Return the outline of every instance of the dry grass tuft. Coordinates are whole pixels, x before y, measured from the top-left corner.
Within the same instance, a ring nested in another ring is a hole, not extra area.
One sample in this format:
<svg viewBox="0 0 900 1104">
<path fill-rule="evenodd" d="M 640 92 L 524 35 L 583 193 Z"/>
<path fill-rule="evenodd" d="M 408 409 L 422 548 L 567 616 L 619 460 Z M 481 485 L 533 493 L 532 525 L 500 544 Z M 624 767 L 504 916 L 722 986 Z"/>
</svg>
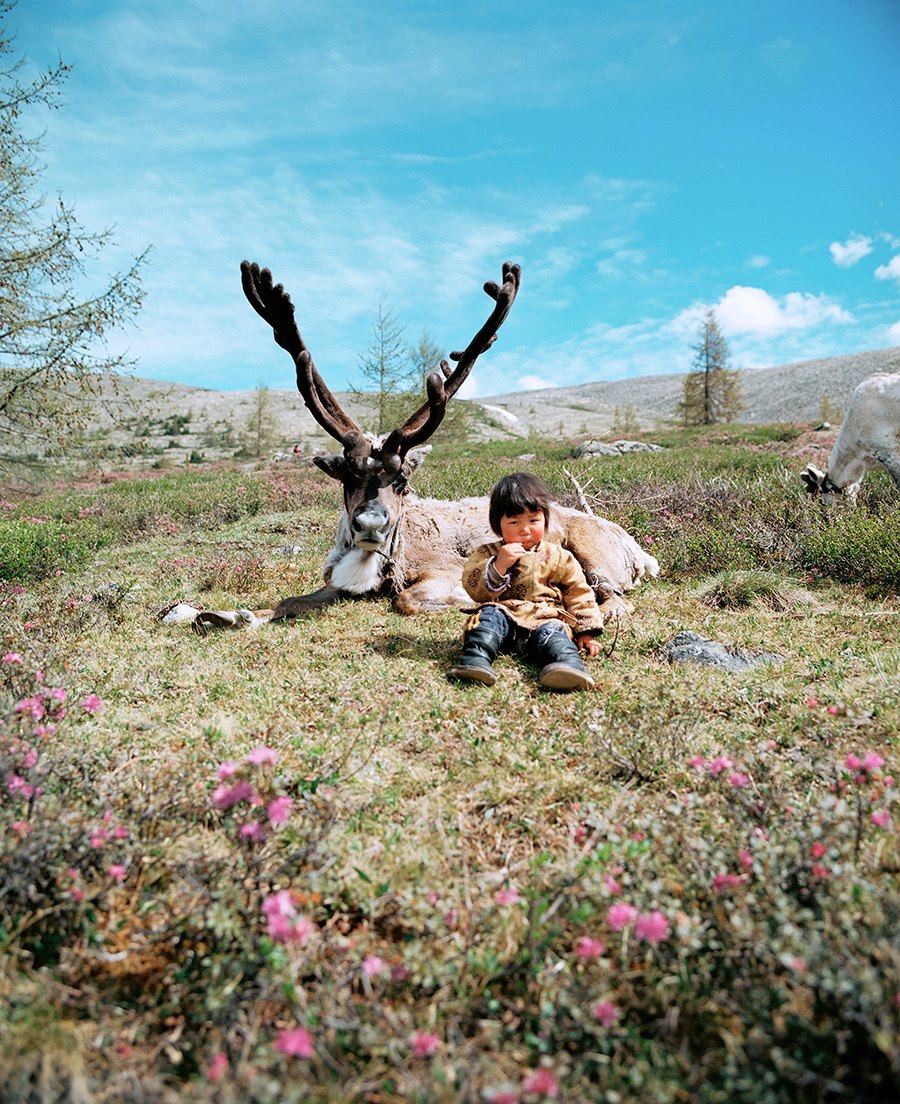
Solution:
<svg viewBox="0 0 900 1104">
<path fill-rule="evenodd" d="M 694 593 L 701 603 L 713 609 L 740 610 L 756 606 L 778 613 L 790 612 L 800 606 L 808 607 L 819 606 L 813 596 L 784 577 L 770 572 L 754 571 L 722 571 L 702 581 Z"/>
</svg>

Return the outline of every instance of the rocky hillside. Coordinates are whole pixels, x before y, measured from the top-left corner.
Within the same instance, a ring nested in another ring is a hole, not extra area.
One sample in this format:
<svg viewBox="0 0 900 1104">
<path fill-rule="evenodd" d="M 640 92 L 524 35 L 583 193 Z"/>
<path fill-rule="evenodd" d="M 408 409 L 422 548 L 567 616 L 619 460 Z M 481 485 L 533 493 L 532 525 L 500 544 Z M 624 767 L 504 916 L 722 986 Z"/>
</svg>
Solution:
<svg viewBox="0 0 900 1104">
<path fill-rule="evenodd" d="M 90 428 L 98 443 L 107 443 L 112 451 L 136 446 L 135 466 L 180 464 L 192 458 L 210 460 L 233 457 L 242 447 L 251 454 L 263 428 L 269 454 L 298 446 L 305 452 L 334 447 L 312 418 L 295 390 L 221 392 L 137 378 L 119 379 L 118 396 L 107 411 L 99 412 Z M 471 403 L 473 436 L 483 439 L 527 437 L 532 431 L 542 437 L 594 437 L 635 432 L 673 421 L 682 386 L 682 375 L 663 375 L 489 396 Z M 742 372 L 744 422 L 819 421 L 823 395 L 837 411 L 845 410 L 855 385 L 875 372 L 900 372 L 900 347 Z M 338 391 L 339 402 L 364 426 L 369 413 L 352 395 Z"/>
</svg>

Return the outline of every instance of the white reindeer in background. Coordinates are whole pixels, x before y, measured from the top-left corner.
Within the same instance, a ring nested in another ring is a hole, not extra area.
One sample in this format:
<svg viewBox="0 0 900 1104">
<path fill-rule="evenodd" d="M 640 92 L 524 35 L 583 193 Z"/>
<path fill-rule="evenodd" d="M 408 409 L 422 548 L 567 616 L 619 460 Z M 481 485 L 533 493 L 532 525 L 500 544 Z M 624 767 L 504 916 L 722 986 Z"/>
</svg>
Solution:
<svg viewBox="0 0 900 1104">
<path fill-rule="evenodd" d="M 848 410 L 835 441 L 825 473 L 810 464 L 800 477 L 809 493 L 832 497 L 842 495 L 854 502 L 865 472 L 882 466 L 900 490 L 900 374 L 876 374 L 859 384 L 853 392 Z"/>
</svg>

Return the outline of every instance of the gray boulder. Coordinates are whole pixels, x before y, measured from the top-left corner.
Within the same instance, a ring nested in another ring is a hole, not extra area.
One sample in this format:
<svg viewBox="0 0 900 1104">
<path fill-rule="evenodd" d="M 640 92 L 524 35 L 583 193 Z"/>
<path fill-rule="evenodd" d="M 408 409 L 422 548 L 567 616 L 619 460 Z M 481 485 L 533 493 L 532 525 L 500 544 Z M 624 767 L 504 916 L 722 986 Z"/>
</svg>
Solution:
<svg viewBox="0 0 900 1104">
<path fill-rule="evenodd" d="M 745 671 L 760 664 L 784 661 L 784 657 L 778 654 L 761 650 L 751 652 L 705 638 L 690 630 L 683 630 L 659 648 L 658 656 L 671 664 L 682 663 L 694 663 L 736 673 Z"/>
</svg>

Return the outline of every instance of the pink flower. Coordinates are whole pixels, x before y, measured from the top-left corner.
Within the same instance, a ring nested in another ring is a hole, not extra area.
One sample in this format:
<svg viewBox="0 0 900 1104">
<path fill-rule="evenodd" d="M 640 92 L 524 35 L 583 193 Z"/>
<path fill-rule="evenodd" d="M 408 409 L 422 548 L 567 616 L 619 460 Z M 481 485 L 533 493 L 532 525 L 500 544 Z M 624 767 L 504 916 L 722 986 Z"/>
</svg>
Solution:
<svg viewBox="0 0 900 1104">
<path fill-rule="evenodd" d="M 736 772 L 729 775 L 728 781 L 731 786 L 738 788 L 744 788 L 750 783 L 751 779 L 745 774 Z"/>
<path fill-rule="evenodd" d="M 127 829 L 123 826 L 119 824 L 114 830 L 113 834 L 115 838 L 122 839 L 127 838 L 129 833 Z"/>
<path fill-rule="evenodd" d="M 242 839 L 250 839 L 256 842 L 263 842 L 266 838 L 266 833 L 261 823 L 257 821 L 253 821 L 241 826 L 239 832 Z"/>
<path fill-rule="evenodd" d="M 752 856 L 748 850 L 739 850 L 739 858 L 742 865 L 746 868 L 751 868 L 753 864 Z"/>
<path fill-rule="evenodd" d="M 124 865 L 114 864 L 109 866 L 109 872 L 110 876 L 120 881 L 124 880 L 126 872 L 126 869 Z"/>
<path fill-rule="evenodd" d="M 292 799 L 288 796 L 280 796 L 270 803 L 267 808 L 270 824 L 274 827 L 287 822 L 289 818 L 292 804 Z"/>
<path fill-rule="evenodd" d="M 597 1004 L 593 1010 L 593 1015 L 604 1027 L 609 1028 L 618 1020 L 620 1014 L 618 1008 L 611 1002 L 605 1001 Z"/>
<path fill-rule="evenodd" d="M 656 944 L 667 937 L 669 933 L 669 925 L 663 913 L 657 910 L 647 914 L 642 914 L 637 920 L 635 926 L 635 936 L 652 944 Z"/>
<path fill-rule="evenodd" d="M 224 810 L 232 807 L 255 796 L 255 792 L 248 782 L 240 779 L 232 788 L 224 784 L 216 789 L 212 795 L 213 804 L 218 808 Z"/>
<path fill-rule="evenodd" d="M 808 698 L 806 703 L 809 708 L 817 708 L 819 703 L 818 703 L 817 699 L 813 698 Z"/>
<path fill-rule="evenodd" d="M 822 843 L 817 841 L 812 847 L 811 851 L 812 857 L 818 859 L 826 852 L 826 847 Z"/>
<path fill-rule="evenodd" d="M 30 714 L 33 720 L 39 721 L 44 717 L 45 713 L 44 707 L 39 698 L 35 696 L 16 703 L 14 708 L 15 712 L 25 713 Z"/>
<path fill-rule="evenodd" d="M 734 765 L 732 760 L 728 756 L 720 755 L 711 760 L 707 765 L 708 772 L 716 776 L 724 769 L 729 769 Z"/>
<path fill-rule="evenodd" d="M 213 1083 L 218 1081 L 228 1068 L 229 1065 L 227 1057 L 223 1053 L 219 1052 L 213 1058 L 208 1066 L 206 1074 L 207 1080 Z"/>
<path fill-rule="evenodd" d="M 551 1071 L 545 1068 L 541 1067 L 526 1077 L 522 1086 L 523 1092 L 527 1094 L 539 1094 L 549 1097 L 556 1097 L 559 1090 L 559 1083 Z"/>
<path fill-rule="evenodd" d="M 618 881 L 610 875 L 604 873 L 603 878 L 604 884 L 611 895 L 615 896 L 621 893 L 622 887 Z"/>
<path fill-rule="evenodd" d="M 361 967 L 366 976 L 370 978 L 377 976 L 384 971 L 385 964 L 383 959 L 376 955 L 369 955 L 362 962 Z"/>
<path fill-rule="evenodd" d="M 421 1029 L 417 1029 L 408 1039 L 408 1043 L 416 1058 L 427 1058 L 434 1054 L 440 1047 L 441 1041 L 438 1035 L 433 1033 L 427 1033 Z"/>
<path fill-rule="evenodd" d="M 614 931 L 619 931 L 634 920 L 638 915 L 638 910 L 633 906 L 624 902 L 620 902 L 610 907 L 607 916 L 607 921 L 610 927 Z"/>
<path fill-rule="evenodd" d="M 855 770 L 859 770 L 862 765 L 860 760 L 856 755 L 851 753 L 845 758 L 845 765 L 848 769 Z"/>
<path fill-rule="evenodd" d="M 744 884 L 744 880 L 740 876 L 733 873 L 719 873 L 714 878 L 712 882 L 712 888 L 717 892 L 721 892 L 726 886 L 732 888 Z"/>
<path fill-rule="evenodd" d="M 291 1030 L 286 1029 L 281 1031 L 275 1043 L 275 1049 L 287 1056 L 294 1056 L 304 1058 L 311 1058 L 314 1053 L 313 1037 L 303 1027 L 297 1027 Z"/>
<path fill-rule="evenodd" d="M 103 707 L 104 703 L 100 697 L 91 692 L 81 703 L 81 709 L 90 714 L 96 713 Z"/>
<path fill-rule="evenodd" d="M 871 816 L 872 823 L 879 827 L 884 828 L 890 827 L 891 821 L 890 814 L 886 811 L 882 810 L 873 813 Z"/>
<path fill-rule="evenodd" d="M 229 760 L 220 765 L 217 771 L 218 778 L 223 781 L 236 773 L 238 766 L 235 762 Z"/>
<path fill-rule="evenodd" d="M 31 826 L 25 821 L 12 822 L 10 826 L 13 831 L 23 835 L 31 832 Z"/>
<path fill-rule="evenodd" d="M 514 886 L 498 890 L 493 896 L 497 904 L 501 906 L 512 905 L 518 903 L 521 899 L 519 892 Z"/>
<path fill-rule="evenodd" d="M 601 940 L 592 938 L 588 936 L 583 936 L 579 941 L 576 947 L 576 953 L 579 957 L 589 959 L 599 958 L 605 952 L 605 945 Z"/>
<path fill-rule="evenodd" d="M 701 756 L 698 755 L 693 757 L 689 760 L 689 765 L 696 770 L 701 771 L 706 767 L 706 760 Z"/>
<path fill-rule="evenodd" d="M 67 696 L 67 690 L 62 687 L 56 687 L 49 691 L 49 697 L 61 703 L 65 703 Z"/>
<path fill-rule="evenodd" d="M 7 652 L 2 658 L 2 663 L 13 664 L 20 664 L 23 662 L 22 657 L 18 652 Z"/>
<path fill-rule="evenodd" d="M 263 765 L 267 763 L 274 765 L 277 761 L 277 754 L 276 750 L 265 746 L 260 746 L 251 751 L 248 755 L 247 758 L 250 763 L 256 765 Z"/>
<path fill-rule="evenodd" d="M 873 770 L 880 769 L 885 763 L 885 759 L 877 753 L 870 751 L 864 757 L 861 764 L 863 770 Z"/>
</svg>

